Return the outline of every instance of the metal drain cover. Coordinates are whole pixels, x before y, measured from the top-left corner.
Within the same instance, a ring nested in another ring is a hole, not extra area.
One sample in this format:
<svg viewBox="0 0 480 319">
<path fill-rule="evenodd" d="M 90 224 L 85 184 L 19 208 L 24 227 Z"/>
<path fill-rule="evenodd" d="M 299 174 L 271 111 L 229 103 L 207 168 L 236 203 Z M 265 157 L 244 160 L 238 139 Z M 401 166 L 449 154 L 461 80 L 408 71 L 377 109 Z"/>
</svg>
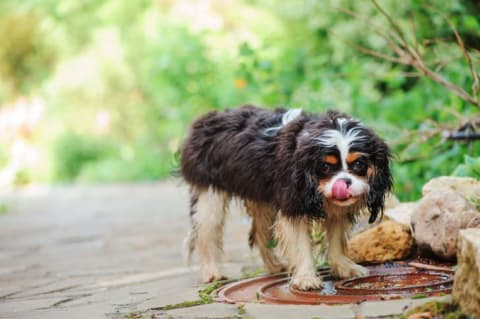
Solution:
<svg viewBox="0 0 480 319">
<path fill-rule="evenodd" d="M 319 268 L 318 275 L 322 278 L 324 285 L 322 289 L 311 291 L 300 291 L 289 286 L 288 277 L 286 273 L 258 277 L 231 283 L 219 289 L 215 300 L 219 302 L 240 303 L 257 302 L 279 304 L 341 304 L 404 298 L 412 297 L 419 294 L 429 296 L 451 293 L 454 272 L 446 268 L 430 270 L 410 266 L 405 262 L 397 262 L 384 265 L 367 266 L 370 272 L 369 276 L 337 281 L 331 277 L 329 268 Z"/>
</svg>

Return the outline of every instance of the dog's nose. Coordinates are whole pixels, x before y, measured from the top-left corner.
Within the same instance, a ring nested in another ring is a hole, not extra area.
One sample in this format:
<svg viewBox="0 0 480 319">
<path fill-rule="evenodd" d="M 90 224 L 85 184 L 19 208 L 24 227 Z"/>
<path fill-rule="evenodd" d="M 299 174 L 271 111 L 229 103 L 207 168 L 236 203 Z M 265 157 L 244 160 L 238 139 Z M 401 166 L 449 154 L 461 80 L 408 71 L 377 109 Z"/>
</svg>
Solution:
<svg viewBox="0 0 480 319">
<path fill-rule="evenodd" d="M 345 181 L 345 182 L 347 185 L 347 187 L 350 187 L 352 183 L 352 179 L 348 177 L 343 177 L 345 178 L 341 178 L 341 180 Z"/>
</svg>

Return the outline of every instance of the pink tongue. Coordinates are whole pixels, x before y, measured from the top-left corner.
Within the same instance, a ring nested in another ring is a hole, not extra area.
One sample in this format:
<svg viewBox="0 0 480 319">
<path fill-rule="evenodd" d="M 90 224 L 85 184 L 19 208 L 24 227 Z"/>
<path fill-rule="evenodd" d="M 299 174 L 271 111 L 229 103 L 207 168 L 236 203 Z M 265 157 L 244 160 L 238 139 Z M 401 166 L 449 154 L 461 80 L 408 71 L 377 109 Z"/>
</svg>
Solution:
<svg viewBox="0 0 480 319">
<path fill-rule="evenodd" d="M 350 196 L 347 184 L 344 180 L 340 179 L 333 184 L 332 191 L 333 198 L 339 200 L 345 200 L 349 198 Z"/>
</svg>

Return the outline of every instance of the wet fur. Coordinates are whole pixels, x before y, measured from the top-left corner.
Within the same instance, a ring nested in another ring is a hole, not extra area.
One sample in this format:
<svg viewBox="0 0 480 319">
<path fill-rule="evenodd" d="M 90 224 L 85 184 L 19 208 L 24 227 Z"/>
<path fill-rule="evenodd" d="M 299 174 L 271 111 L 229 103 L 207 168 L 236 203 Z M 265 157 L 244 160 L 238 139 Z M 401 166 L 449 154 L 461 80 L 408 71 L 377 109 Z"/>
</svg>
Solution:
<svg viewBox="0 0 480 319">
<path fill-rule="evenodd" d="M 293 274 L 292 283 L 300 289 L 317 289 L 321 282 L 316 280 L 308 234 L 310 220 L 324 220 L 328 238 L 336 241 L 329 244 L 329 254 L 334 272 L 341 277 L 360 275 L 365 271 L 345 257 L 346 234 L 358 211 L 363 207 L 367 207 L 370 213 L 370 223 L 374 222 L 383 209 L 385 194 L 391 190 L 392 180 L 389 167 L 390 153 L 387 145 L 375 133 L 344 114 L 332 111 L 322 115 L 301 113 L 285 124 L 285 109 L 272 111 L 248 106 L 221 112 L 211 112 L 201 117 L 193 123 L 181 151 L 181 172 L 184 179 L 191 187 L 191 205 L 192 229 L 186 241 L 187 250 L 191 253 L 197 248 L 206 281 L 212 280 L 221 275 L 219 268 L 225 210 L 229 199 L 234 196 L 244 200 L 247 211 L 253 218 L 250 244 L 258 246 L 267 269 L 273 273 L 283 268 L 271 249 L 265 249 L 266 243 L 272 238 L 274 230 L 279 240 L 282 251 Z M 369 192 L 352 207 L 339 207 L 327 202 L 318 189 L 318 181 L 329 178 L 318 165 L 319 160 L 332 152 L 331 148 L 320 146 L 315 140 L 329 130 L 348 130 L 355 129 L 368 138 L 353 142 L 350 148 L 368 154 L 372 172 L 368 177 Z M 342 126 L 339 119 L 348 119 Z M 199 201 L 204 206 L 199 213 Z M 218 233 L 204 233 L 216 229 Z M 330 231 L 342 232 L 336 235 Z M 207 225 L 214 222 L 214 227 Z"/>
</svg>

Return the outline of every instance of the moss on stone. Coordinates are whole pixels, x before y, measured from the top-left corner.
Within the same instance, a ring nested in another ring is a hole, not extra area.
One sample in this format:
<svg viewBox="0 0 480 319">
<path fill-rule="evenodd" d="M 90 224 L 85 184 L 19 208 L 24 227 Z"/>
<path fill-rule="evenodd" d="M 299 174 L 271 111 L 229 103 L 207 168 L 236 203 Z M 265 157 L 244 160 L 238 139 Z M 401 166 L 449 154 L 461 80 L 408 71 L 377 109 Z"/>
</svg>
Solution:
<svg viewBox="0 0 480 319">
<path fill-rule="evenodd" d="M 470 318 L 460 311 L 457 306 L 450 303 L 436 301 L 433 301 L 420 305 L 402 315 L 400 318 L 405 319 L 414 314 L 419 313 L 423 313 L 427 312 L 431 313 L 434 318 L 455 319 L 463 319 Z"/>
<path fill-rule="evenodd" d="M 199 295 L 199 299 L 187 301 L 179 302 L 181 303 L 166 305 L 155 309 L 162 310 L 169 310 L 183 308 L 191 307 L 199 305 L 208 304 L 213 302 L 213 298 L 212 293 L 227 282 L 214 282 L 206 286 L 198 291 Z"/>
</svg>

